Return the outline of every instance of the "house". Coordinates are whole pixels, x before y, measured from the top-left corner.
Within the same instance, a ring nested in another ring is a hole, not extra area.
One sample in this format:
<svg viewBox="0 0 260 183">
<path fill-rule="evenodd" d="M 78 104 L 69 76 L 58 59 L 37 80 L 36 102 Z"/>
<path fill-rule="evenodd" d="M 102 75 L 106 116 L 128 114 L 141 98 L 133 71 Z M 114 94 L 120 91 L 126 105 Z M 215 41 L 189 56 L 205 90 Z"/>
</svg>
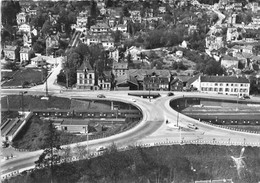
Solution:
<svg viewBox="0 0 260 183">
<path fill-rule="evenodd" d="M 107 21 L 109 27 L 114 27 L 116 25 L 116 21 L 115 17 L 109 17 L 108 16 Z"/>
<path fill-rule="evenodd" d="M 46 39 L 46 49 L 51 48 L 58 48 L 59 46 L 59 44 L 60 34 L 58 33 L 54 35 L 48 35 Z"/>
<path fill-rule="evenodd" d="M 46 65 L 46 59 L 48 59 L 44 56 L 39 55 L 33 58 L 31 58 L 31 65 L 37 67 L 41 67 Z"/>
<path fill-rule="evenodd" d="M 248 96 L 249 94 L 250 87 L 250 83 L 248 79 L 244 77 L 232 76 L 199 76 L 199 78 L 191 84 L 195 87 L 200 91 L 202 92 L 220 94 L 230 95 L 239 96 Z"/>
<path fill-rule="evenodd" d="M 168 91 L 169 89 L 169 79 L 166 77 L 161 77 L 155 75 L 155 74 L 153 75 L 148 75 L 144 77 L 143 85 L 143 89 L 146 90 L 156 90 L 154 91 L 161 90 Z"/>
<path fill-rule="evenodd" d="M 130 46 L 130 48 L 126 50 L 125 55 L 125 57 L 129 56 L 127 55 L 130 54 L 132 59 L 133 59 L 133 61 L 142 59 L 140 57 L 140 56 L 142 49 L 141 47 L 132 46 L 131 48 Z"/>
<path fill-rule="evenodd" d="M 20 63 L 27 61 L 30 61 L 31 53 L 31 48 L 27 47 L 22 47 L 20 50 Z"/>
<path fill-rule="evenodd" d="M 236 41 L 239 35 L 238 30 L 237 32 L 237 28 L 233 27 L 229 27 L 227 30 L 226 39 L 226 41 Z"/>
<path fill-rule="evenodd" d="M 116 90 L 139 90 L 139 86 L 138 82 L 136 78 L 128 74 L 130 73 L 127 72 L 123 75 L 121 75 L 116 78 Z"/>
<path fill-rule="evenodd" d="M 106 13 L 106 10 L 103 6 L 100 10 L 100 14 L 103 15 L 107 14 Z"/>
<path fill-rule="evenodd" d="M 112 75 L 111 71 L 103 71 L 102 75 L 98 77 L 98 85 L 100 90 L 110 90 L 111 86 L 111 77 L 112 77 L 111 73 Z"/>
<path fill-rule="evenodd" d="M 77 89 L 83 89 L 92 90 L 94 89 L 95 79 L 95 73 L 90 64 L 88 61 L 84 61 L 81 66 L 77 69 Z"/>
<path fill-rule="evenodd" d="M 16 15 L 17 24 L 18 26 L 27 22 L 27 17 L 26 19 L 27 15 L 25 12 L 21 12 Z"/>
<path fill-rule="evenodd" d="M 238 68 L 238 66 L 239 60 L 237 58 L 229 56 L 230 55 L 224 55 L 221 60 L 221 66 L 222 66 L 226 68 L 228 68 L 233 67 Z"/>
<path fill-rule="evenodd" d="M 5 57 L 6 58 L 7 58 L 14 61 L 17 57 L 17 53 L 16 53 L 18 49 L 18 47 L 16 46 L 9 45 L 5 45 L 3 49 Z"/>
<path fill-rule="evenodd" d="M 88 20 L 89 13 L 87 10 L 85 11 L 80 12 L 78 16 L 77 17 L 76 25 L 75 29 L 78 31 L 84 32 L 84 30 L 86 31 Z"/>
<path fill-rule="evenodd" d="M 166 7 L 164 6 L 160 6 L 158 10 L 160 14 L 161 13 L 163 14 L 166 13 Z"/>
<path fill-rule="evenodd" d="M 117 30 L 123 33 L 127 33 L 127 25 L 121 24 L 118 25 L 112 28 L 113 31 L 117 31 Z"/>
<path fill-rule="evenodd" d="M 102 44 L 102 45 L 106 50 L 112 47 L 114 47 L 114 39 L 109 35 L 93 35 L 89 34 L 85 36 L 86 37 L 82 39 L 82 41 L 84 44 L 91 45 L 98 44 Z"/>
<path fill-rule="evenodd" d="M 108 53 L 109 59 L 110 57 L 113 61 L 118 62 L 119 60 L 119 50 L 115 47 L 111 47 L 108 49 Z"/>
<path fill-rule="evenodd" d="M 29 24 L 23 23 L 24 24 L 20 24 L 18 27 L 18 32 L 30 33 L 31 31 L 31 26 Z"/>
<path fill-rule="evenodd" d="M 96 35 L 104 35 L 109 33 L 110 31 L 110 27 L 105 23 L 97 23 L 97 24 L 90 27 L 90 30 L 91 34 Z"/>
<path fill-rule="evenodd" d="M 176 52 L 176 56 L 179 57 L 183 57 L 183 51 L 179 50 L 177 51 Z"/>
<path fill-rule="evenodd" d="M 118 77 L 122 75 L 125 75 L 128 70 L 128 63 L 126 62 L 113 62 L 112 71 L 116 78 L 117 77 Z"/>
<path fill-rule="evenodd" d="M 32 37 L 31 33 L 24 33 L 23 36 L 23 46 L 26 47 L 31 47 L 32 45 Z"/>
<path fill-rule="evenodd" d="M 133 22 L 136 22 L 141 23 L 142 18 L 141 17 L 141 12 L 138 10 L 133 10 L 128 12 L 132 15 L 130 17 Z"/>
<path fill-rule="evenodd" d="M 183 91 L 183 83 L 180 79 L 176 78 L 174 78 L 170 83 L 170 91 Z"/>
<path fill-rule="evenodd" d="M 252 7 L 251 5 L 252 11 L 253 13 L 257 13 L 257 12 L 259 9 L 259 3 L 257 2 L 252 2 Z"/>
</svg>

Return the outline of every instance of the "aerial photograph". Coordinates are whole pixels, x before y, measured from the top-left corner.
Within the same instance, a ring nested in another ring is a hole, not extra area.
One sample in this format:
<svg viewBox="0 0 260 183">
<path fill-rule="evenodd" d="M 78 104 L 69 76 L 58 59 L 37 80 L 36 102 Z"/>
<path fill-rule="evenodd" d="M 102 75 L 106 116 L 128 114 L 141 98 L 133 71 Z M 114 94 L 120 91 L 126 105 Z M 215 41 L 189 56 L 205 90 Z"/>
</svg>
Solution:
<svg viewBox="0 0 260 183">
<path fill-rule="evenodd" d="M 0 174 L 2 183 L 260 183 L 260 0 L 1 0 L 1 119 Z"/>
</svg>

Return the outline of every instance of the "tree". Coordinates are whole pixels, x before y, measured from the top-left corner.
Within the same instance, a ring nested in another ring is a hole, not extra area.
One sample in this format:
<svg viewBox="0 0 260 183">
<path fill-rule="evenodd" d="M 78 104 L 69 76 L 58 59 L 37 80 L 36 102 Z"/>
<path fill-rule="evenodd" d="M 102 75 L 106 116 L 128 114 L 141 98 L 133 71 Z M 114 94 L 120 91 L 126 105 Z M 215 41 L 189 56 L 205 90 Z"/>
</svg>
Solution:
<svg viewBox="0 0 260 183">
<path fill-rule="evenodd" d="M 53 122 L 49 121 L 48 130 L 47 128 L 45 132 L 43 148 L 45 148 L 42 154 L 40 155 L 38 160 L 36 162 L 35 160 L 36 168 L 40 168 L 47 167 L 49 168 L 51 180 L 53 180 L 53 175 L 55 175 L 55 173 L 53 167 L 56 164 L 60 162 L 60 158 L 59 151 L 61 150 L 60 143 L 60 139 L 55 127 L 52 123 Z"/>
<path fill-rule="evenodd" d="M 2 24 L 5 25 L 7 24 L 11 26 L 16 25 L 16 14 L 20 12 L 21 11 L 21 7 L 19 3 L 19 1 L 14 1 L 10 0 L 12 1 L 3 1 L 2 4 L 1 8 L 2 14 L 1 12 L 2 18 L 1 16 L 2 20 Z"/>
<path fill-rule="evenodd" d="M 41 31 L 45 36 L 49 34 L 50 31 L 52 26 L 51 27 L 50 21 L 46 20 L 42 27 Z"/>
<path fill-rule="evenodd" d="M 91 2 L 90 10 L 90 14 L 92 18 L 96 18 L 98 15 L 97 3 L 93 0 Z"/>
</svg>

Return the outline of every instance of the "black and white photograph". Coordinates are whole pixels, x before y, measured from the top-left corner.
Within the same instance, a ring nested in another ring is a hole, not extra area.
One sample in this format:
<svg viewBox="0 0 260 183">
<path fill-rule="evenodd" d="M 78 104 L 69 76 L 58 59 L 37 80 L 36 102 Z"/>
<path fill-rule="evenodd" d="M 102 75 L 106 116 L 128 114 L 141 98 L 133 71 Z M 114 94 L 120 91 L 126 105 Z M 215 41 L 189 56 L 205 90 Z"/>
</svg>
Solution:
<svg viewBox="0 0 260 183">
<path fill-rule="evenodd" d="M 0 174 L 2 183 L 260 183 L 260 0 L 1 0 L 1 7 L 1 121 Z"/>
</svg>

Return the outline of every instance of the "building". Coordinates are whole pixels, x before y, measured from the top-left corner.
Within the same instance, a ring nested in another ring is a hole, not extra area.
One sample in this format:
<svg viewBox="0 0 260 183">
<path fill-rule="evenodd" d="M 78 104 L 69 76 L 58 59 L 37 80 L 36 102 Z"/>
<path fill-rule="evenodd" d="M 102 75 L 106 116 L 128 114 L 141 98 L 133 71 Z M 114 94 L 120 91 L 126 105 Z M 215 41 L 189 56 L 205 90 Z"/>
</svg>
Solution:
<svg viewBox="0 0 260 183">
<path fill-rule="evenodd" d="M 20 63 L 27 61 L 30 61 L 31 54 L 30 50 L 31 52 L 31 48 L 27 47 L 22 47 L 20 50 Z"/>
<path fill-rule="evenodd" d="M 105 35 L 110 33 L 110 27 L 105 23 L 97 23 L 97 24 L 90 27 L 90 30 L 91 34 L 96 35 Z"/>
<path fill-rule="evenodd" d="M 82 65 L 77 69 L 77 89 L 83 89 L 92 90 L 94 89 L 95 79 L 95 73 L 88 61 L 84 61 Z"/>
<path fill-rule="evenodd" d="M 119 50 L 115 47 L 110 47 L 108 50 L 109 59 L 110 57 L 113 61 L 118 62 L 119 60 Z"/>
<path fill-rule="evenodd" d="M 174 79 L 170 82 L 170 90 L 173 91 L 183 91 L 183 83 L 180 79 L 176 78 Z"/>
<path fill-rule="evenodd" d="M 24 33 L 23 36 L 23 46 L 26 47 L 31 47 L 32 45 L 32 37 L 31 33 Z"/>
<path fill-rule="evenodd" d="M 149 76 L 151 75 L 148 75 L 144 77 L 143 85 L 143 89 L 146 90 L 156 90 L 154 91 L 161 90 L 168 91 L 169 89 L 169 79 L 166 77 L 160 77 L 155 75 Z"/>
<path fill-rule="evenodd" d="M 243 77 L 233 76 L 199 76 L 199 78 L 192 83 L 193 87 L 197 87 L 198 91 L 209 93 L 218 94 L 232 95 L 237 96 L 249 96 L 250 84 L 249 80 Z"/>
<path fill-rule="evenodd" d="M 118 31 L 117 30 L 123 33 L 126 33 L 127 31 L 127 25 L 123 24 L 120 24 L 111 29 L 114 31 Z"/>
<path fill-rule="evenodd" d="M 46 61 L 46 57 L 44 56 L 38 55 L 37 57 L 31 58 L 31 65 L 36 67 L 40 67 L 45 66 L 47 62 Z"/>
<path fill-rule="evenodd" d="M 16 15 L 17 25 L 19 25 L 23 24 L 27 22 L 26 16 L 27 16 L 25 12 L 21 12 Z"/>
<path fill-rule="evenodd" d="M 221 66 L 226 67 L 224 68 L 228 68 L 233 67 L 238 68 L 238 66 L 239 60 L 237 58 L 229 56 L 230 55 L 224 55 L 222 59 L 221 60 Z"/>
<path fill-rule="evenodd" d="M 131 76 L 128 72 L 123 75 L 118 76 L 116 79 L 116 88 L 114 89 L 119 90 L 139 90 L 139 86 L 138 82 L 136 78 L 132 76 Z"/>
<path fill-rule="evenodd" d="M 23 23 L 24 24 L 20 24 L 18 28 L 18 32 L 26 33 L 30 33 L 31 31 L 31 26 L 29 24 Z"/>
<path fill-rule="evenodd" d="M 88 20 L 88 18 L 89 14 L 87 10 L 86 11 L 80 12 L 78 16 L 77 17 L 76 25 L 75 29 L 78 31 L 82 31 L 83 33 L 84 29 L 86 31 Z"/>
<path fill-rule="evenodd" d="M 98 77 L 98 85 L 100 90 L 110 90 L 111 86 L 111 76 L 112 78 L 111 73 L 111 71 L 104 71 L 101 76 Z"/>
<path fill-rule="evenodd" d="M 131 13 L 130 17 L 133 22 L 137 22 L 141 23 L 142 18 L 141 17 L 141 12 L 138 10 L 132 10 L 134 11 L 129 11 L 130 15 Z"/>
<path fill-rule="evenodd" d="M 59 46 L 59 44 L 60 36 L 58 32 L 57 34 L 53 35 L 48 35 L 48 37 L 46 39 L 46 49 L 51 48 L 55 48 L 56 50 Z"/>
<path fill-rule="evenodd" d="M 128 70 L 128 63 L 124 62 L 113 62 L 112 71 L 116 78 L 117 77 L 118 77 L 122 75 L 125 75 Z"/>
<path fill-rule="evenodd" d="M 82 40 L 82 42 L 88 45 L 101 44 L 106 50 L 110 48 L 113 48 L 114 46 L 114 39 L 109 35 L 95 35 L 87 34 Z"/>
<path fill-rule="evenodd" d="M 16 46 L 9 45 L 5 45 L 3 49 L 5 57 L 11 60 L 15 60 L 17 57 L 16 52 L 18 49 L 18 47 Z"/>
</svg>

